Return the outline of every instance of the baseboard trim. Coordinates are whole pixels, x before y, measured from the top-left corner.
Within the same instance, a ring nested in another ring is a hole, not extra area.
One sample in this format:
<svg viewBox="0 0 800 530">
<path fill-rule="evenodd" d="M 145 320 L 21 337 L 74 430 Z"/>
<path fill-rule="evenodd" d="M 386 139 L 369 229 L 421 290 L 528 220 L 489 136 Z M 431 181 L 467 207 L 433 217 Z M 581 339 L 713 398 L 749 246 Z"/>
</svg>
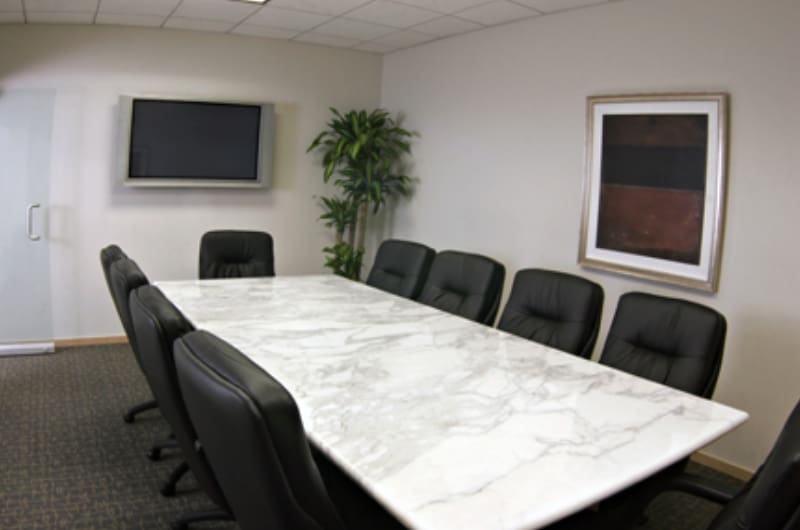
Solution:
<svg viewBox="0 0 800 530">
<path fill-rule="evenodd" d="M 691 456 L 691 460 L 697 463 L 711 468 L 717 471 L 724 473 L 740 480 L 747 481 L 753 476 L 753 471 L 727 460 L 702 452 L 696 452 Z"/>
<path fill-rule="evenodd" d="M 62 348 L 82 346 L 90 346 L 105 345 L 127 343 L 127 337 L 123 335 L 124 336 L 87 337 L 68 339 L 58 339 L 54 341 L 56 348 Z"/>
</svg>

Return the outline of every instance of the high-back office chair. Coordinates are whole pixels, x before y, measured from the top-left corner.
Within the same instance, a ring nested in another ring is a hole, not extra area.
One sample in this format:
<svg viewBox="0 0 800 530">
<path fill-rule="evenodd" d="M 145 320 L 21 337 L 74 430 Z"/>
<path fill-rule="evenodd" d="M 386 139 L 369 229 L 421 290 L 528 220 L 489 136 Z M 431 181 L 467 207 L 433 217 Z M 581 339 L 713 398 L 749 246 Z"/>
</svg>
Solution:
<svg viewBox="0 0 800 530">
<path fill-rule="evenodd" d="M 656 382 L 706 398 L 710 398 L 715 387 L 721 364 L 727 327 L 725 317 L 711 308 L 684 300 L 637 292 L 631 292 L 620 297 L 612 324 L 600 359 L 601 363 Z"/>
<path fill-rule="evenodd" d="M 179 389 L 173 354 L 173 342 L 194 328 L 178 309 L 154 286 L 148 284 L 133 291 L 130 296 L 130 311 L 138 343 L 143 369 L 164 418 L 169 424 L 185 461 L 177 467 L 162 491 L 167 497 L 174 492 L 175 483 L 189 469 L 193 472 L 201 488 L 219 508 L 219 510 L 184 515 L 172 525 L 176 528 L 182 528 L 191 522 L 215 519 L 232 519 L 227 503 L 207 460 L 197 443 L 197 435 L 191 422 Z"/>
<path fill-rule="evenodd" d="M 282 385 L 232 347 L 209 333 L 196 331 L 175 342 L 175 359 L 180 386 L 192 422 L 195 426 L 205 452 L 230 504 L 236 520 L 243 530 L 271 528 L 289 528 L 297 530 L 344 529 L 344 525 L 326 490 L 324 483 L 313 461 L 297 407 L 292 397 Z"/>
<path fill-rule="evenodd" d="M 711 523 L 708 530 L 800 530 L 800 401 L 795 406 L 765 461 L 756 473 L 740 492 L 732 497 L 721 495 L 701 479 L 687 480 L 675 488 L 718 502 L 728 501 L 722 510 Z"/>
<path fill-rule="evenodd" d="M 498 308 L 505 274 L 505 267 L 498 262 L 485 256 L 455 251 L 441 251 L 435 257 L 418 301 L 451 313 L 482 323 L 490 325 L 494 322 Z"/>
<path fill-rule="evenodd" d="M 666 489 L 679 491 L 700 497 L 723 506 L 706 530 L 800 530 L 800 401 L 792 411 L 768 456 L 756 473 L 739 492 L 731 492 L 705 478 L 686 474 L 680 476 L 667 485 Z M 547 530 L 586 530 L 609 529 L 617 530 L 636 529 L 640 520 L 638 510 L 626 511 L 626 505 L 604 510 L 602 502 L 598 511 L 586 511 L 550 526 Z"/>
<path fill-rule="evenodd" d="M 116 245 L 112 244 L 101 250 L 100 255 L 101 264 L 109 291 L 131 348 L 138 361 L 138 354 L 136 348 L 136 339 L 132 326 L 128 304 L 129 293 L 135 288 L 149 283 L 147 278 L 138 266 Z M 134 421 L 136 415 L 144 411 L 156 408 L 157 404 L 155 400 L 150 400 L 131 407 L 123 416 L 124 422 L 129 423 Z"/>
<path fill-rule="evenodd" d="M 175 361 L 182 394 L 204 450 L 229 502 L 238 524 L 244 530 L 278 529 L 309 530 L 377 529 L 390 530 L 404 528 L 368 496 L 342 497 L 342 489 L 329 492 L 326 477 L 321 474 L 310 449 L 295 400 L 281 384 L 230 345 L 210 333 L 195 330 L 175 342 Z M 335 504 L 332 500 L 334 494 L 343 502 Z"/>
<path fill-rule="evenodd" d="M 206 232 L 201 238 L 199 256 L 199 279 L 274 276 L 273 240 L 269 233 L 254 231 L 221 230 Z"/>
<path fill-rule="evenodd" d="M 604 295 L 602 287 L 594 282 L 574 275 L 542 269 L 524 269 L 516 273 L 511 292 L 497 327 L 518 336 L 587 358 L 591 356 L 597 338 Z"/>
<path fill-rule="evenodd" d="M 727 325 L 724 316 L 709 307 L 684 300 L 637 292 L 621 295 L 599 363 L 702 397 L 710 398 L 716 385 L 722 359 Z M 626 513 L 621 518 L 626 521 L 636 521 L 654 498 L 683 476 L 688 459 L 684 459 L 644 481 L 635 485 L 606 502 L 612 512 Z"/>
<path fill-rule="evenodd" d="M 375 261 L 366 281 L 366 284 L 391 293 L 407 298 L 414 299 L 419 295 L 435 255 L 435 251 L 427 246 L 415 242 L 396 240 L 385 240 L 381 244 L 376 255 Z"/>
</svg>

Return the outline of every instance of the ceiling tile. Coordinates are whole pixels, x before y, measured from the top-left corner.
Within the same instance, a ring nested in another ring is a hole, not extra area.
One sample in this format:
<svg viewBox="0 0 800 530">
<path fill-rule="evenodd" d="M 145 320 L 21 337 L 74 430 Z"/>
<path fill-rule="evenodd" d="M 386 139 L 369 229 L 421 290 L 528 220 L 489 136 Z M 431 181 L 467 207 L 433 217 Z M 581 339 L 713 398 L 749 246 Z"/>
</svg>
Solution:
<svg viewBox="0 0 800 530">
<path fill-rule="evenodd" d="M 233 2 L 226 0 L 183 0 L 175 11 L 173 16 L 191 19 L 201 19 L 211 21 L 239 22 L 261 8 L 261 5 L 241 2 Z"/>
<path fill-rule="evenodd" d="M 400 3 L 432 10 L 444 14 L 450 14 L 483 4 L 487 3 L 488 0 L 394 0 Z"/>
<path fill-rule="evenodd" d="M 25 8 L 27 13 L 37 11 L 53 13 L 60 12 L 89 12 L 94 13 L 97 8 L 99 0 L 24 0 Z"/>
<path fill-rule="evenodd" d="M 442 17 L 420 24 L 410 29 L 439 37 L 443 37 L 468 32 L 484 27 L 479 24 L 451 16 L 442 16 Z"/>
<path fill-rule="evenodd" d="M 104 13 L 100 12 L 94 21 L 98 24 L 102 24 L 130 26 L 160 27 L 165 20 L 165 16 L 159 15 L 116 14 L 114 13 Z"/>
<path fill-rule="evenodd" d="M 468 9 L 458 13 L 458 17 L 467 19 L 471 21 L 487 25 L 493 25 L 538 15 L 540 14 L 533 10 L 505 0 L 499 0 Z"/>
<path fill-rule="evenodd" d="M 0 12 L 22 12 L 23 10 L 22 4 L 22 0 L 0 0 Z"/>
<path fill-rule="evenodd" d="M 247 25 L 258 25 L 289 30 L 304 31 L 308 30 L 330 20 L 330 16 L 267 6 L 246 20 Z"/>
<path fill-rule="evenodd" d="M 207 20 L 173 16 L 168 19 L 164 26 L 165 28 L 180 29 L 184 29 L 216 32 L 225 32 L 231 29 L 236 24 L 231 22 Z"/>
<path fill-rule="evenodd" d="M 165 16 L 171 14 L 180 2 L 180 0 L 101 0 L 99 13 L 129 14 L 134 15 L 161 15 Z"/>
<path fill-rule="evenodd" d="M 233 29 L 230 33 L 252 36 L 280 39 L 289 39 L 297 35 L 297 31 L 273 28 L 263 26 L 247 24 L 241 24 Z"/>
<path fill-rule="evenodd" d="M 388 45 L 397 48 L 403 48 L 412 46 L 437 39 L 437 37 L 408 30 L 401 31 L 398 31 L 374 40 L 370 41 L 375 43 Z"/>
<path fill-rule="evenodd" d="M 322 14 L 335 15 L 339 15 L 355 8 L 369 3 L 372 0 L 270 0 L 269 6 L 288 8 Z"/>
<path fill-rule="evenodd" d="M 558 11 L 593 5 L 607 2 L 608 0 L 512 0 L 516 3 L 527 6 L 542 12 L 543 13 L 550 13 Z"/>
<path fill-rule="evenodd" d="M 28 12 L 26 16 L 28 23 L 59 24 L 91 24 L 94 18 L 94 12 L 86 13 L 64 12 Z"/>
<path fill-rule="evenodd" d="M 395 28 L 346 19 L 338 18 L 324 24 L 316 28 L 313 32 L 317 33 L 359 40 L 371 40 L 395 31 Z"/>
<path fill-rule="evenodd" d="M 345 16 L 350 19 L 355 19 L 363 21 L 377 23 L 398 28 L 406 28 L 439 17 L 439 13 L 385 0 L 377 0 L 372 3 L 366 5 L 348 13 Z"/>
<path fill-rule="evenodd" d="M 349 48 L 360 42 L 359 40 L 355 39 L 340 37 L 309 32 L 310 33 L 304 33 L 291 40 L 302 42 L 329 46 Z"/>
<path fill-rule="evenodd" d="M 616 0 L 270 0 L 268 5 L 229 0 L 0 0 L 0 24 L 34 23 L 73 24 L 96 24 L 171 28 L 229 33 L 269 38 L 284 39 L 328 46 L 351 48 L 376 53 L 384 53 L 493 25 L 549 13 L 611 2 Z"/>
<path fill-rule="evenodd" d="M 21 24 L 25 22 L 24 16 L 22 12 L 17 13 L 15 12 L 0 12 L 0 24 Z"/>
<path fill-rule="evenodd" d="M 388 45 L 389 44 L 378 43 L 374 41 L 367 41 L 359 44 L 353 47 L 353 48 L 358 50 L 372 52 L 381 54 L 390 52 L 398 49 L 397 47 Z"/>
</svg>

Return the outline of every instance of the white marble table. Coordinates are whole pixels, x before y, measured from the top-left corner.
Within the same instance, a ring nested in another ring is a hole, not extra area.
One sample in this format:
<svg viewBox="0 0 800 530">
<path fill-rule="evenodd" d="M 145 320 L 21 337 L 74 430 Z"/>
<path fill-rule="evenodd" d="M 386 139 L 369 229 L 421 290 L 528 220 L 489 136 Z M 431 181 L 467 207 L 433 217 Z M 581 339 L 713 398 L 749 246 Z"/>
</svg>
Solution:
<svg viewBox="0 0 800 530">
<path fill-rule="evenodd" d="M 157 284 L 198 328 L 206 329 L 231 343 L 282 382 L 297 400 L 308 436 L 409 527 L 420 530 L 505 530 L 538 528 L 588 506 L 685 457 L 747 420 L 746 413 L 650 382 L 332 275 L 256 279 L 161 282 Z"/>
</svg>

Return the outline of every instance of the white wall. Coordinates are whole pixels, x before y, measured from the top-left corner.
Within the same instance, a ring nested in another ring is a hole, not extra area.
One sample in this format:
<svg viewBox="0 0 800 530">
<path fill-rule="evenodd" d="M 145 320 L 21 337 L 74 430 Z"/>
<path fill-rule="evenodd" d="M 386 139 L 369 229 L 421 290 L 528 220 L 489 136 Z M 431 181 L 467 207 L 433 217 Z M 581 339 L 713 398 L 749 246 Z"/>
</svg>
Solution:
<svg viewBox="0 0 800 530">
<path fill-rule="evenodd" d="M 382 105 L 407 113 L 407 126 L 421 133 L 414 155 L 420 184 L 414 198 L 396 211 L 393 236 L 419 240 L 438 248 L 458 248 L 485 253 L 506 263 L 509 283 L 517 269 L 533 266 L 558 269 L 586 276 L 604 285 L 606 300 L 598 350 L 604 339 L 619 295 L 632 289 L 685 298 L 715 307 L 727 316 L 729 324 L 725 357 L 714 399 L 750 412 L 750 422 L 711 447 L 708 452 L 752 469 L 759 464 L 799 395 L 800 355 L 800 276 L 796 224 L 800 159 L 800 97 L 800 4 L 795 0 L 632 0 L 505 25 L 385 56 Z M 581 268 L 576 264 L 584 166 L 585 104 L 588 95 L 722 90 L 731 96 L 730 157 L 726 231 L 719 292 L 713 295 Z"/>
<path fill-rule="evenodd" d="M 265 229 L 274 236 L 277 274 L 323 272 L 321 250 L 333 236 L 316 221 L 320 211 L 314 198 L 326 192 L 319 165 L 304 150 L 329 118 L 328 106 L 370 108 L 379 105 L 382 58 L 372 54 L 245 37 L 181 31 L 96 27 L 0 26 L 0 90 L 46 88 L 58 90 L 52 161 L 50 219 L 54 328 L 56 339 L 122 334 L 103 280 L 97 253 L 104 246 L 114 241 L 135 259 L 152 280 L 196 277 L 199 236 L 207 230 L 217 228 Z M 165 190 L 124 188 L 114 170 L 117 135 L 116 107 L 119 95 L 141 92 L 180 97 L 276 102 L 276 116 L 272 186 L 265 190 Z"/>
</svg>

